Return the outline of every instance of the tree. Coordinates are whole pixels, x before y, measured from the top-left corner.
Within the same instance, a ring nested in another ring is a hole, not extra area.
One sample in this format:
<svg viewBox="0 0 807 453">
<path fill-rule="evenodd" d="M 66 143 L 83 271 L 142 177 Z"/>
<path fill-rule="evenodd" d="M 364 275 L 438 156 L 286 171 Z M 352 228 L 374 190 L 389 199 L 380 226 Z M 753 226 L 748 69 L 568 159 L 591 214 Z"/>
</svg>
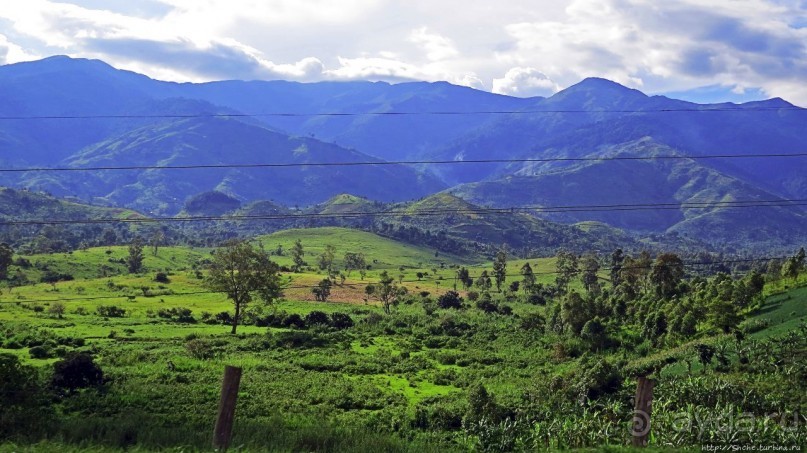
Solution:
<svg viewBox="0 0 807 453">
<path fill-rule="evenodd" d="M 386 314 L 390 314 L 392 305 L 397 305 L 401 297 L 402 297 L 406 294 L 406 288 L 400 286 L 395 283 L 393 277 L 389 276 L 386 270 L 380 274 L 380 280 L 378 285 L 368 285 L 365 291 L 368 296 L 373 295 L 381 302 L 383 310 Z"/>
<path fill-rule="evenodd" d="M 496 284 L 497 291 L 501 292 L 501 287 L 506 279 L 507 265 L 507 253 L 505 249 L 501 248 L 497 253 L 493 263 L 493 272 Z"/>
<path fill-rule="evenodd" d="M 5 280 L 8 276 L 8 270 L 13 261 L 13 257 L 14 251 L 8 244 L 4 243 L 0 243 L 0 280 Z"/>
<path fill-rule="evenodd" d="M 582 262 L 581 282 L 588 293 L 599 294 L 600 287 L 597 274 L 600 268 L 599 262 L 595 256 L 590 254 L 583 257 Z"/>
<path fill-rule="evenodd" d="M 566 296 L 561 306 L 561 310 L 560 314 L 563 325 L 571 331 L 574 335 L 579 335 L 584 326 L 593 316 L 590 306 L 577 292 L 573 291 Z"/>
<path fill-rule="evenodd" d="M 163 231 L 158 229 L 154 233 L 151 238 L 152 254 L 157 257 L 159 247 L 163 242 L 165 238 Z"/>
<path fill-rule="evenodd" d="M 344 265 L 349 277 L 352 270 L 366 269 L 366 261 L 365 257 L 363 253 L 350 252 L 346 252 L 344 256 Z"/>
<path fill-rule="evenodd" d="M 556 264 L 556 269 L 557 273 L 556 278 L 556 286 L 560 292 L 565 293 L 572 278 L 578 274 L 579 270 L 577 256 L 570 252 L 563 250 L 558 252 Z"/>
<path fill-rule="evenodd" d="M 315 297 L 317 301 L 325 302 L 329 296 L 331 291 L 332 284 L 329 278 L 325 278 L 318 283 L 318 285 L 311 290 Z"/>
<path fill-rule="evenodd" d="M 713 300 L 709 308 L 709 315 L 711 323 L 716 327 L 720 328 L 724 333 L 728 333 L 739 325 L 741 318 L 738 312 L 736 305 L 731 302 L 718 298 Z"/>
<path fill-rule="evenodd" d="M 326 270 L 330 272 L 332 268 L 336 250 L 335 246 L 328 244 L 318 258 L 318 265 L 321 270 Z"/>
<path fill-rule="evenodd" d="M 805 264 L 805 257 L 806 255 L 805 250 L 802 246 L 797 254 L 787 259 L 782 269 L 782 274 L 784 277 L 788 277 L 795 281 L 800 273 L 804 270 Z"/>
<path fill-rule="evenodd" d="M 606 328 L 598 317 L 596 317 L 586 322 L 581 331 L 580 335 L 583 340 L 589 343 L 592 348 L 599 351 L 605 347 L 607 340 Z"/>
<path fill-rule="evenodd" d="M 483 270 L 480 276 L 475 283 L 477 287 L 485 291 L 489 290 L 492 286 L 492 282 L 487 271 L 488 270 Z"/>
<path fill-rule="evenodd" d="M 141 237 L 136 237 L 128 247 L 128 254 L 126 258 L 126 262 L 129 273 L 140 273 L 143 269 L 144 254 L 143 251 L 143 243 Z"/>
<path fill-rule="evenodd" d="M 473 285 L 473 281 L 467 268 L 461 267 L 457 272 L 458 279 L 462 283 L 463 287 L 467 290 Z"/>
<path fill-rule="evenodd" d="M 632 288 L 635 293 L 644 292 L 647 288 L 648 278 L 652 265 L 652 261 L 650 255 L 647 251 L 642 251 L 636 258 L 626 257 L 620 271 L 620 282 L 625 282 Z"/>
<path fill-rule="evenodd" d="M 624 253 L 622 249 L 617 249 L 611 254 L 610 269 L 610 276 L 612 287 L 616 288 L 621 282 L 621 276 L 622 264 L 625 258 Z"/>
<path fill-rule="evenodd" d="M 205 286 L 212 291 L 225 293 L 234 305 L 235 314 L 232 320 L 232 334 L 235 334 L 244 308 L 257 296 L 268 304 L 282 296 L 282 286 L 279 273 L 279 266 L 270 260 L 269 256 L 263 249 L 256 248 L 244 241 L 237 241 L 229 243 L 215 251 L 208 275 L 205 281 Z"/>
<path fill-rule="evenodd" d="M 64 303 L 56 301 L 58 302 L 53 302 L 50 306 L 48 310 L 49 313 L 56 316 L 57 318 L 62 319 L 66 310 Z"/>
<path fill-rule="evenodd" d="M 525 293 L 531 291 L 535 284 L 536 278 L 534 273 L 529 263 L 527 262 L 522 266 L 520 270 L 522 277 L 522 283 L 521 285 Z"/>
<path fill-rule="evenodd" d="M 299 272 L 306 263 L 303 258 L 305 254 L 304 250 L 303 245 L 300 239 L 297 239 L 292 247 L 291 251 L 291 255 L 294 266 L 294 271 Z"/>
<path fill-rule="evenodd" d="M 654 287 L 657 295 L 668 298 L 674 295 L 685 273 L 683 262 L 679 256 L 673 253 L 665 253 L 658 256 L 652 266 L 650 274 L 650 280 Z"/>
</svg>

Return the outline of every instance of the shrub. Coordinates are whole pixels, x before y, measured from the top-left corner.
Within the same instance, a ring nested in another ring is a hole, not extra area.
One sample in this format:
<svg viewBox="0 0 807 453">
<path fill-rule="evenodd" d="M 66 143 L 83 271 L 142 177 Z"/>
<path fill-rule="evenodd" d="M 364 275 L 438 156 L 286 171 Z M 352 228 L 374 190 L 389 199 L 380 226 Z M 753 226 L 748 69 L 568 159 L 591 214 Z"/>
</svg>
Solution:
<svg viewBox="0 0 807 453">
<path fill-rule="evenodd" d="M 47 399 L 46 394 L 40 386 L 35 368 L 21 364 L 19 358 L 10 354 L 0 353 L 0 438 L 6 442 L 11 436 L 29 437 L 36 440 L 47 430 L 53 417 L 53 410 Z"/>
<path fill-rule="evenodd" d="M 486 313 L 490 314 L 498 312 L 498 306 L 489 299 L 483 299 L 476 302 L 476 307 Z"/>
<path fill-rule="evenodd" d="M 281 332 L 275 337 L 276 345 L 279 347 L 296 348 L 306 348 L 321 347 L 326 345 L 327 341 L 323 338 L 317 335 L 307 332 Z"/>
<path fill-rule="evenodd" d="M 336 312 L 331 314 L 331 326 L 336 329 L 345 329 L 353 327 L 354 323 L 353 319 L 349 315 L 345 313 Z"/>
<path fill-rule="evenodd" d="M 525 330 L 530 331 L 535 331 L 540 333 L 544 332 L 546 322 L 545 318 L 541 315 L 537 313 L 529 313 L 522 318 L 520 327 Z"/>
<path fill-rule="evenodd" d="M 192 357 L 201 360 L 207 360 L 212 359 L 215 355 L 215 351 L 211 343 L 200 339 L 192 338 L 185 343 L 185 348 Z"/>
<path fill-rule="evenodd" d="M 30 358 L 34 359 L 46 359 L 52 357 L 52 352 L 47 348 L 43 346 L 35 346 L 29 349 Z"/>
<path fill-rule="evenodd" d="M 232 316 L 228 313 L 230 312 L 221 312 L 217 314 L 216 314 L 214 318 L 213 319 L 213 323 L 218 324 L 231 325 L 232 323 Z"/>
<path fill-rule="evenodd" d="M 450 309 L 448 308 L 458 309 L 462 308 L 462 299 L 456 291 L 449 291 L 439 297 L 437 302 L 438 307 L 444 309 Z"/>
<path fill-rule="evenodd" d="M 86 353 L 76 353 L 68 356 L 54 364 L 54 369 L 50 384 L 53 388 L 63 392 L 71 393 L 83 388 L 96 387 L 103 385 L 103 372 L 99 366 L 95 364 L 92 356 Z"/>
<path fill-rule="evenodd" d="M 295 313 L 296 314 L 291 314 L 286 317 L 285 318 L 282 323 L 283 327 L 291 328 L 304 329 L 306 326 L 305 322 L 300 315 Z"/>
<path fill-rule="evenodd" d="M 126 313 L 126 310 L 115 306 L 99 306 L 96 310 L 97 314 L 102 317 L 113 318 L 117 318 L 124 317 Z"/>
<path fill-rule="evenodd" d="M 305 317 L 304 324 L 309 326 L 309 327 L 317 325 L 324 326 L 330 326 L 330 320 L 327 314 L 321 311 L 312 311 Z"/>
<path fill-rule="evenodd" d="M 74 280 L 74 276 L 70 274 L 62 273 L 57 273 L 52 271 L 48 271 L 41 277 L 40 281 L 43 283 L 56 283 L 62 281 L 70 281 Z"/>
<path fill-rule="evenodd" d="M 192 316 L 192 312 L 190 309 L 182 307 L 175 307 L 168 309 L 160 309 L 157 314 L 160 318 L 169 319 L 175 322 L 182 323 L 196 323 L 196 319 Z"/>
<path fill-rule="evenodd" d="M 155 282 L 163 283 L 167 283 L 166 284 L 171 282 L 169 277 L 168 276 L 165 272 L 157 272 L 154 279 Z"/>
</svg>

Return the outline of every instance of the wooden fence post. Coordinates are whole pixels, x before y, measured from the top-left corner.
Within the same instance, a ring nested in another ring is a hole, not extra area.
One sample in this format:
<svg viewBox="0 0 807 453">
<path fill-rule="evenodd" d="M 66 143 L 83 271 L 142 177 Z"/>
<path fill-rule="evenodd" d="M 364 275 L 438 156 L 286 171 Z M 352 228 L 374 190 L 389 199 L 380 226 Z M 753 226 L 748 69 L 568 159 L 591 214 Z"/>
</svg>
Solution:
<svg viewBox="0 0 807 453">
<path fill-rule="evenodd" d="M 644 377 L 638 377 L 634 411 L 631 432 L 633 447 L 643 447 L 647 446 L 649 434 L 651 429 L 651 416 L 653 393 L 655 382 L 651 379 Z"/>
<path fill-rule="evenodd" d="M 221 396 L 218 413 L 218 417 L 215 425 L 213 441 L 213 447 L 220 451 L 225 451 L 228 449 L 231 439 L 236 405 L 242 370 L 243 369 L 226 365 L 222 386 Z"/>
</svg>

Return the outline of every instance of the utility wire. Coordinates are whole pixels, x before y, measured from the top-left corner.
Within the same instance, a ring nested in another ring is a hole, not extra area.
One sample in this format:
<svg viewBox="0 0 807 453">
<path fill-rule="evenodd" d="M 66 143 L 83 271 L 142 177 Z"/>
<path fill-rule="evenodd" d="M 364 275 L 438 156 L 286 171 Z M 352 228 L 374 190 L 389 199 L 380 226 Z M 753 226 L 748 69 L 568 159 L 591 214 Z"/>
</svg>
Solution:
<svg viewBox="0 0 807 453">
<path fill-rule="evenodd" d="M 111 295 L 109 296 L 94 296 L 71 298 L 48 299 L 32 300 L 0 301 L 0 304 L 20 304 L 66 302 L 84 302 L 101 300 L 128 299 L 132 297 L 148 297 L 135 295 Z M 731 264 L 761 262 L 786 259 L 789 257 L 766 257 L 764 258 L 755 258 L 713 261 L 683 262 L 683 267 L 703 266 L 723 264 Z M 216 294 L 222 294 L 222 292 L 214 291 L 196 291 L 192 292 L 155 295 L 150 297 L 188 296 Z M 619 266 L 619 270 L 644 269 L 650 269 L 656 265 L 652 263 L 647 265 Z M 293 285 L 282 288 L 283 290 L 296 289 L 313 289 L 318 285 Z M 372 283 L 347 283 L 336 286 L 354 288 L 365 286 Z M 557 271 L 533 272 L 533 275 L 555 275 L 563 272 Z M 427 283 L 429 280 L 403 280 L 399 283 Z M 450 276 L 442 280 L 433 280 L 432 282 L 444 281 L 450 283 L 454 277 Z M 597 272 L 613 270 L 613 267 L 601 267 Z M 523 277 L 522 273 L 516 274 L 506 274 L 506 277 Z M 494 274 L 489 274 L 490 279 L 494 278 Z M 469 277 L 475 280 L 480 277 Z"/>
<path fill-rule="evenodd" d="M 639 113 L 668 113 L 683 112 L 704 113 L 727 112 L 779 112 L 784 111 L 803 112 L 807 110 L 796 106 L 780 107 L 739 107 L 707 107 L 647 109 L 642 110 L 634 109 L 600 109 L 596 110 L 564 109 L 499 110 L 479 111 L 402 111 L 380 112 L 275 112 L 253 113 L 219 113 L 197 114 L 108 114 L 86 115 L 8 115 L 0 116 L 0 120 L 13 121 L 38 120 L 110 119 L 183 119 L 206 118 L 243 118 L 266 117 L 344 117 L 367 116 L 455 116 L 478 115 L 513 115 L 536 114 L 585 114 L 618 113 L 630 114 Z"/>
<path fill-rule="evenodd" d="M 0 168 L 0 173 L 53 172 L 119 171 L 140 170 L 182 170 L 205 169 L 246 169 L 269 168 L 322 167 L 388 166 L 393 165 L 451 165 L 474 164 L 516 163 L 588 162 L 613 161 L 679 160 L 732 159 L 766 158 L 786 158 L 807 157 L 807 152 L 797 152 L 799 153 L 745 154 L 676 155 L 641 156 L 582 157 L 503 159 L 436 160 L 367 161 L 347 162 L 313 162 L 267 163 L 220 164 L 164 165 L 118 166 L 62 167 Z"/>
<path fill-rule="evenodd" d="M 659 210 L 737 208 L 790 207 L 807 206 L 807 199 L 782 199 L 780 200 L 758 200 L 736 201 L 667 203 L 596 205 L 547 206 L 532 206 L 500 208 L 434 209 L 421 209 L 412 212 L 400 209 L 371 212 L 311 213 L 290 213 L 255 215 L 211 216 L 138 218 L 71 219 L 13 220 L 0 221 L 0 226 L 65 225 L 125 223 L 132 224 L 175 222 L 181 223 L 219 221 L 245 221 L 327 219 L 379 217 L 387 216 L 408 217 L 425 217 L 455 214 L 493 214 L 540 213 L 609 212 Z"/>
</svg>

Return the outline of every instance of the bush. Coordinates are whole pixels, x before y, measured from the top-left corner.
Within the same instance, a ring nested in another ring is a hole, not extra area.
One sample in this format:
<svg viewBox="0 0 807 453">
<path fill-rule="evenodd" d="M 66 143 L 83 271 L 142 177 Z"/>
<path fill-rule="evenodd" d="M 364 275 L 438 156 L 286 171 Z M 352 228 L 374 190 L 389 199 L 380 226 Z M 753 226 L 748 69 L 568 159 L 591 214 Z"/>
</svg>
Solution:
<svg viewBox="0 0 807 453">
<path fill-rule="evenodd" d="M 30 358 L 34 359 L 46 359 L 52 357 L 52 352 L 47 348 L 43 346 L 35 346 L 29 349 Z"/>
<path fill-rule="evenodd" d="M 97 314 L 102 317 L 113 318 L 117 318 L 124 317 L 126 313 L 126 310 L 115 306 L 98 306 L 96 310 Z"/>
<path fill-rule="evenodd" d="M 276 345 L 279 347 L 296 348 L 308 348 L 321 347 L 327 345 L 326 339 L 314 334 L 307 332 L 280 332 L 275 338 Z"/>
<path fill-rule="evenodd" d="M 331 327 L 338 329 L 345 329 L 353 327 L 354 323 L 353 319 L 349 315 L 345 313 L 336 312 L 331 314 Z"/>
<path fill-rule="evenodd" d="M 282 326 L 288 328 L 305 329 L 306 325 L 305 321 L 303 319 L 300 315 L 295 313 L 296 314 L 291 314 L 285 317 L 282 322 Z"/>
<path fill-rule="evenodd" d="M 17 436 L 39 440 L 43 434 L 48 428 L 53 417 L 53 410 L 47 399 L 46 393 L 40 386 L 35 368 L 21 364 L 18 357 L 10 354 L 0 353 L 0 439 L 6 440 L 13 436 Z"/>
<path fill-rule="evenodd" d="M 76 353 L 68 356 L 54 364 L 54 371 L 51 380 L 51 386 L 55 389 L 64 392 L 71 393 L 83 388 L 96 387 L 103 385 L 103 372 L 99 366 L 95 364 L 92 356 L 86 353 Z"/>
<path fill-rule="evenodd" d="M 192 312 L 190 309 L 182 307 L 176 307 L 168 309 L 160 309 L 157 314 L 160 318 L 169 319 L 175 322 L 182 323 L 196 323 L 196 319 L 192 316 Z"/>
<path fill-rule="evenodd" d="M 166 283 L 166 284 L 171 282 L 170 279 L 166 273 L 162 272 L 157 272 L 153 281 L 161 283 Z"/>
<path fill-rule="evenodd" d="M 185 343 L 185 348 L 192 357 L 201 360 L 207 360 L 212 359 L 215 355 L 215 351 L 211 343 L 200 339 L 193 338 Z"/>
<path fill-rule="evenodd" d="M 483 299 L 476 302 L 476 307 L 486 313 L 490 314 L 498 312 L 498 306 L 489 299 Z"/>
<path fill-rule="evenodd" d="M 57 273 L 52 271 L 48 271 L 41 277 L 40 281 L 43 283 L 56 283 L 62 281 L 70 281 L 74 280 L 74 276 L 70 274 L 62 273 Z"/>
<path fill-rule="evenodd" d="M 444 309 L 462 309 L 462 299 L 456 291 L 449 291 L 439 297 L 437 301 L 438 307 Z"/>
<path fill-rule="evenodd" d="M 324 326 L 330 326 L 330 320 L 327 314 L 321 311 L 312 311 L 305 317 L 304 324 L 310 327 L 317 325 Z"/>
</svg>

